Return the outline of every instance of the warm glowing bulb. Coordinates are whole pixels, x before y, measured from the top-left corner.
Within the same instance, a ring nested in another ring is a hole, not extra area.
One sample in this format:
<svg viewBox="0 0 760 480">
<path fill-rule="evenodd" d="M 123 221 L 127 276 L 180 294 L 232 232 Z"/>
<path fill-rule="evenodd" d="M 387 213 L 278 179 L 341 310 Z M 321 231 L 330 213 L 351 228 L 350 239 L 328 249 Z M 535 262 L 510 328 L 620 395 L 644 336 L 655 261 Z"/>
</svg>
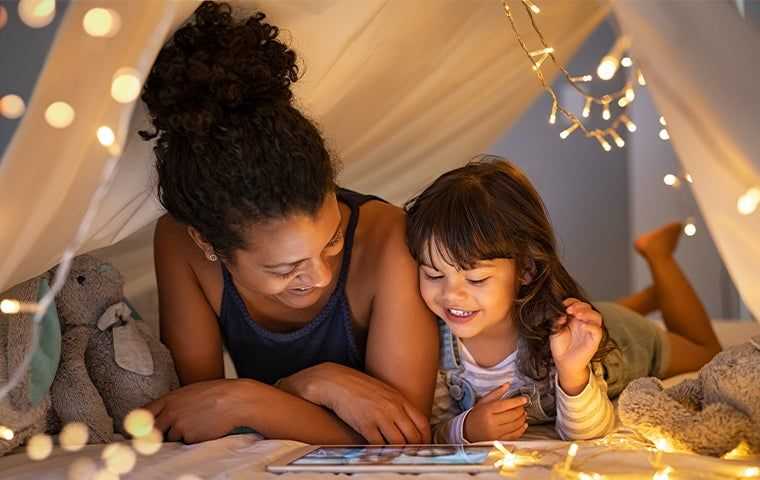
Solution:
<svg viewBox="0 0 760 480">
<path fill-rule="evenodd" d="M 0 439 L 3 439 L 9 441 L 13 439 L 14 437 L 14 431 L 11 429 L 7 427 L 0 425 Z"/>
<path fill-rule="evenodd" d="M 572 77 L 569 79 L 573 82 L 591 82 L 593 79 L 592 75 L 585 75 L 581 76 Z"/>
<path fill-rule="evenodd" d="M 623 108 L 627 106 L 630 102 L 630 100 L 629 99 L 625 97 L 621 97 L 618 101 L 618 103 L 619 107 Z"/>
<path fill-rule="evenodd" d="M 99 8 L 93 8 L 88 10 L 83 19 L 83 27 L 88 34 L 94 37 L 113 37 L 119 31 L 121 24 L 120 16 L 117 12 L 111 9 Z"/>
<path fill-rule="evenodd" d="M 552 105 L 552 109 L 549 118 L 549 123 L 551 124 L 555 124 L 556 122 L 557 104 L 556 100 L 554 100 Z"/>
<path fill-rule="evenodd" d="M 522 0 L 525 5 L 529 7 L 531 11 L 535 14 L 539 14 L 541 10 L 540 9 L 539 7 L 534 4 L 531 0 Z"/>
<path fill-rule="evenodd" d="M 636 125 L 633 121 L 629 120 L 625 120 L 624 122 L 628 131 L 632 133 L 636 131 L 637 130 L 637 126 Z"/>
<path fill-rule="evenodd" d="M 591 107 L 592 101 L 592 97 L 586 97 L 582 113 L 583 118 L 588 118 L 590 114 Z"/>
<path fill-rule="evenodd" d="M 568 456 L 573 457 L 575 457 L 577 454 L 579 448 L 577 444 L 573 443 L 569 446 L 568 452 Z"/>
<path fill-rule="evenodd" d="M 1 115 L 9 119 L 15 119 L 21 117 L 25 111 L 25 104 L 22 98 L 13 94 L 3 96 L 0 100 L 0 115 Z"/>
<path fill-rule="evenodd" d="M 68 480 L 77 480 L 92 479 L 97 471 L 97 465 L 93 459 L 86 457 L 81 457 L 70 464 L 68 471 Z"/>
<path fill-rule="evenodd" d="M 111 92 L 113 99 L 120 103 L 129 103 L 135 100 L 139 95 L 141 88 L 141 83 L 138 72 L 133 68 L 125 67 L 118 70 L 114 76 L 112 81 Z"/>
<path fill-rule="evenodd" d="M 664 176 L 663 180 L 665 184 L 669 186 L 673 186 L 678 182 L 678 178 L 673 174 L 668 174 Z"/>
<path fill-rule="evenodd" d="M 124 420 L 124 427 L 127 432 L 134 437 L 143 437 L 149 434 L 153 431 L 154 423 L 154 417 L 152 413 L 145 409 L 135 409 L 126 416 Z"/>
<path fill-rule="evenodd" d="M 646 86 L 646 81 L 641 71 L 639 70 L 637 73 L 637 78 L 639 85 L 644 86 Z"/>
<path fill-rule="evenodd" d="M 659 118 L 659 122 L 662 126 L 666 126 L 667 125 L 666 121 L 663 116 L 660 116 Z"/>
<path fill-rule="evenodd" d="M 619 148 L 623 148 L 625 146 L 625 142 L 623 138 L 613 129 L 610 129 L 606 131 L 612 138 L 615 143 Z"/>
<path fill-rule="evenodd" d="M 112 145 L 115 140 L 115 135 L 111 128 L 104 126 L 100 126 L 97 131 L 97 137 L 99 141 L 102 145 L 107 147 Z"/>
<path fill-rule="evenodd" d="M 604 80 L 608 80 L 612 79 L 617 71 L 619 62 L 615 57 L 605 56 L 600 63 L 597 69 L 597 75 L 600 79 Z"/>
<path fill-rule="evenodd" d="M 107 469 L 103 469 L 98 471 L 97 471 L 93 477 L 91 477 L 91 480 L 119 480 L 119 475 L 112 472 Z"/>
<path fill-rule="evenodd" d="M 629 88 L 626 89 L 625 94 L 625 98 L 627 98 L 629 102 L 632 102 L 635 98 L 635 94 L 634 89 L 629 87 Z"/>
<path fill-rule="evenodd" d="M 666 466 L 665 468 L 655 473 L 652 478 L 654 480 L 668 480 L 670 474 L 673 470 L 671 466 Z"/>
<path fill-rule="evenodd" d="M 602 116 L 604 120 L 608 120 L 611 118 L 611 114 L 609 106 L 609 103 L 604 103 L 604 107 L 603 111 Z"/>
<path fill-rule="evenodd" d="M 49 435 L 43 434 L 37 434 L 28 439 L 26 450 L 29 458 L 36 461 L 45 459 L 51 454 L 53 447 L 52 439 Z"/>
<path fill-rule="evenodd" d="M 18 5 L 18 13 L 21 20 L 28 26 L 32 28 L 41 28 L 50 24 L 55 16 L 55 0 L 21 0 Z"/>
<path fill-rule="evenodd" d="M 665 141 L 669 140 L 670 138 L 669 134 L 667 130 L 667 129 L 664 128 L 660 130 L 659 134 L 659 138 Z"/>
<path fill-rule="evenodd" d="M 565 139 L 578 128 L 579 128 L 579 123 L 573 123 L 571 126 L 564 130 L 560 133 L 560 138 L 564 140 Z"/>
<path fill-rule="evenodd" d="M 760 467 L 748 467 L 744 469 L 742 473 L 742 477 L 748 478 L 760 476 Z"/>
<path fill-rule="evenodd" d="M 690 237 L 695 235 L 696 233 L 696 226 L 692 223 L 687 223 L 684 227 L 684 233 L 688 236 Z"/>
<path fill-rule="evenodd" d="M 133 448 L 142 455 L 152 455 L 158 452 L 162 445 L 162 436 L 161 432 L 154 428 L 151 432 L 144 436 L 134 438 L 132 441 Z"/>
<path fill-rule="evenodd" d="M 693 177 L 688 173 L 685 174 L 685 178 L 689 183 L 693 183 Z"/>
<path fill-rule="evenodd" d="M 749 189 L 742 195 L 741 195 L 737 201 L 737 209 L 740 214 L 745 215 L 749 215 L 755 212 L 760 204 L 760 188 L 754 187 Z"/>
<path fill-rule="evenodd" d="M 84 423 L 78 422 L 72 422 L 65 425 L 60 434 L 59 439 L 62 448 L 67 451 L 77 451 L 83 448 L 87 443 L 89 435 L 88 428 Z"/>
<path fill-rule="evenodd" d="M 101 456 L 105 463 L 107 470 L 117 475 L 123 475 L 131 471 L 134 467 L 137 461 L 137 457 L 133 449 L 124 444 L 118 443 L 112 443 L 105 447 Z"/>
<path fill-rule="evenodd" d="M 633 65 L 633 61 L 632 60 L 630 57 L 623 57 L 621 60 L 621 65 L 624 67 L 628 68 L 632 66 Z"/>
<path fill-rule="evenodd" d="M 15 300 L 9 300 L 7 299 L 0 302 L 0 312 L 7 314 L 16 314 L 20 312 L 21 308 L 21 303 Z"/>
<path fill-rule="evenodd" d="M 69 126 L 74 121 L 75 115 L 74 109 L 66 102 L 59 101 L 51 104 L 45 111 L 45 119 L 50 126 L 61 129 Z"/>
</svg>

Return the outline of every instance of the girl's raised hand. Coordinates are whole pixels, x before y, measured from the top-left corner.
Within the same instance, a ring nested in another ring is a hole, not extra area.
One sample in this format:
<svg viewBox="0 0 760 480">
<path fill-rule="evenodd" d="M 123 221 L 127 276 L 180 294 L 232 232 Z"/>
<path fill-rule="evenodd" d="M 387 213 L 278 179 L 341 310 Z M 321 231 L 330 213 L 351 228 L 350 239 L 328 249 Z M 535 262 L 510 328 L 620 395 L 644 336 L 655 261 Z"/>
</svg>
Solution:
<svg viewBox="0 0 760 480">
<path fill-rule="evenodd" d="M 588 304 L 574 298 L 568 298 L 563 303 L 566 308 L 566 314 L 557 320 L 558 332 L 550 336 L 550 346 L 559 379 L 560 385 L 566 394 L 573 395 L 578 395 L 588 383 L 589 373 L 588 366 L 598 348 L 603 335 L 601 315 Z"/>
</svg>

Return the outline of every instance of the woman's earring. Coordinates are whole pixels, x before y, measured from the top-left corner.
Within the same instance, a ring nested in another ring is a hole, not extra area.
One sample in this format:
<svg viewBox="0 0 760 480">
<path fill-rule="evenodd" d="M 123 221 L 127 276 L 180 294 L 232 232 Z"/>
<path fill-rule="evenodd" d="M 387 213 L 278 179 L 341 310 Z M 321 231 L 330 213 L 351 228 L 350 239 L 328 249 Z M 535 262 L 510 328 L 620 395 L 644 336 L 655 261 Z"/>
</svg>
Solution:
<svg viewBox="0 0 760 480">
<path fill-rule="evenodd" d="M 212 253 L 207 256 L 207 259 L 212 262 L 216 262 L 218 260 L 218 256 L 214 253 Z"/>
</svg>

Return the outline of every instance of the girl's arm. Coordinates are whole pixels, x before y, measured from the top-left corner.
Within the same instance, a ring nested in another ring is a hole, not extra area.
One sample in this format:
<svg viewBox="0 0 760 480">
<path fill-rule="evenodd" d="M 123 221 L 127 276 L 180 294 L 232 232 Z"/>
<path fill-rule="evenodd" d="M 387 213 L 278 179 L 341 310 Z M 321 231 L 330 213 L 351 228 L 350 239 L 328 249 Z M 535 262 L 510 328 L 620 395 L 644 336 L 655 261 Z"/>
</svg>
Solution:
<svg viewBox="0 0 760 480">
<path fill-rule="evenodd" d="M 154 242 L 154 253 L 159 294 L 161 337 L 171 352 L 181 384 L 185 386 L 150 404 L 158 425 L 162 427 L 170 440 L 199 441 L 222 437 L 238 426 L 248 426 L 271 438 L 287 438 L 313 443 L 354 443 L 362 441 L 361 437 L 325 409 L 264 384 L 246 379 L 223 380 L 224 376 L 221 335 L 215 314 L 189 260 L 202 254 L 189 237 L 184 226 L 165 215 L 157 224 Z M 209 263 L 207 267 L 219 269 L 217 265 Z M 199 265 L 204 266 L 205 259 L 200 258 Z"/>
<path fill-rule="evenodd" d="M 607 386 L 599 365 L 595 372 L 590 372 L 587 384 L 578 395 L 568 395 L 561 386 L 558 379 L 556 383 L 556 393 L 557 415 L 555 427 L 561 438 L 565 440 L 585 440 L 601 437 L 609 433 L 615 428 L 616 420 L 614 407 L 607 395 Z"/>
</svg>

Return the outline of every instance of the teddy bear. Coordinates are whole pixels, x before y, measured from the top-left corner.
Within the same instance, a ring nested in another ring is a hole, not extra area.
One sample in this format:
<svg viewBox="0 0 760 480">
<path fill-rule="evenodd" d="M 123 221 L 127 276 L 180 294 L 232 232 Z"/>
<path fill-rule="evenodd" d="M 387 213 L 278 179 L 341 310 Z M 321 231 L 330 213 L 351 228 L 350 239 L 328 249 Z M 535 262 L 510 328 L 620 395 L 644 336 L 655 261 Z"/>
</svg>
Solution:
<svg viewBox="0 0 760 480">
<path fill-rule="evenodd" d="M 657 378 L 641 378 L 630 383 L 619 397 L 618 411 L 621 422 L 627 427 L 641 434 L 654 443 L 664 440 L 675 450 L 721 457 L 743 443 L 744 454 L 760 455 L 760 336 L 756 336 L 746 343 L 732 347 L 718 354 L 700 370 L 697 378 L 686 380 L 666 390 Z"/>
<path fill-rule="evenodd" d="M 149 327 L 125 302 L 122 276 L 113 266 L 90 255 L 82 255 L 73 259 L 67 279 L 55 298 L 55 312 L 59 321 L 58 340 L 60 357 L 49 390 L 35 405 L 34 414 L 19 425 L 25 439 L 38 432 L 58 433 L 63 425 L 72 422 L 83 422 L 89 429 L 88 443 L 107 443 L 113 441 L 115 433 L 126 434 L 123 422 L 128 413 L 177 388 L 179 384 L 170 353 L 152 333 Z M 33 290 L 40 279 L 46 282 L 53 278 L 58 266 L 46 274 L 23 284 L 26 290 Z M 27 397 L 29 382 L 23 382 L 9 395 L 10 399 Z M 19 438 L 12 442 L 0 443 L 0 454 L 5 453 L 12 444 L 19 445 Z M 45 410 L 42 427 L 39 418 L 39 409 Z M 29 410 L 34 402 L 25 401 L 23 407 Z M 18 325 L 28 329 L 31 324 L 27 321 Z M 0 354 L 0 374 L 5 359 Z M 6 421 L 0 409 L 0 424 Z M 18 408 L 18 413 L 27 416 L 28 412 Z M 17 351 L 7 359 L 20 357 Z M 9 346 L 12 340 L 9 336 L 6 342 Z"/>
</svg>

